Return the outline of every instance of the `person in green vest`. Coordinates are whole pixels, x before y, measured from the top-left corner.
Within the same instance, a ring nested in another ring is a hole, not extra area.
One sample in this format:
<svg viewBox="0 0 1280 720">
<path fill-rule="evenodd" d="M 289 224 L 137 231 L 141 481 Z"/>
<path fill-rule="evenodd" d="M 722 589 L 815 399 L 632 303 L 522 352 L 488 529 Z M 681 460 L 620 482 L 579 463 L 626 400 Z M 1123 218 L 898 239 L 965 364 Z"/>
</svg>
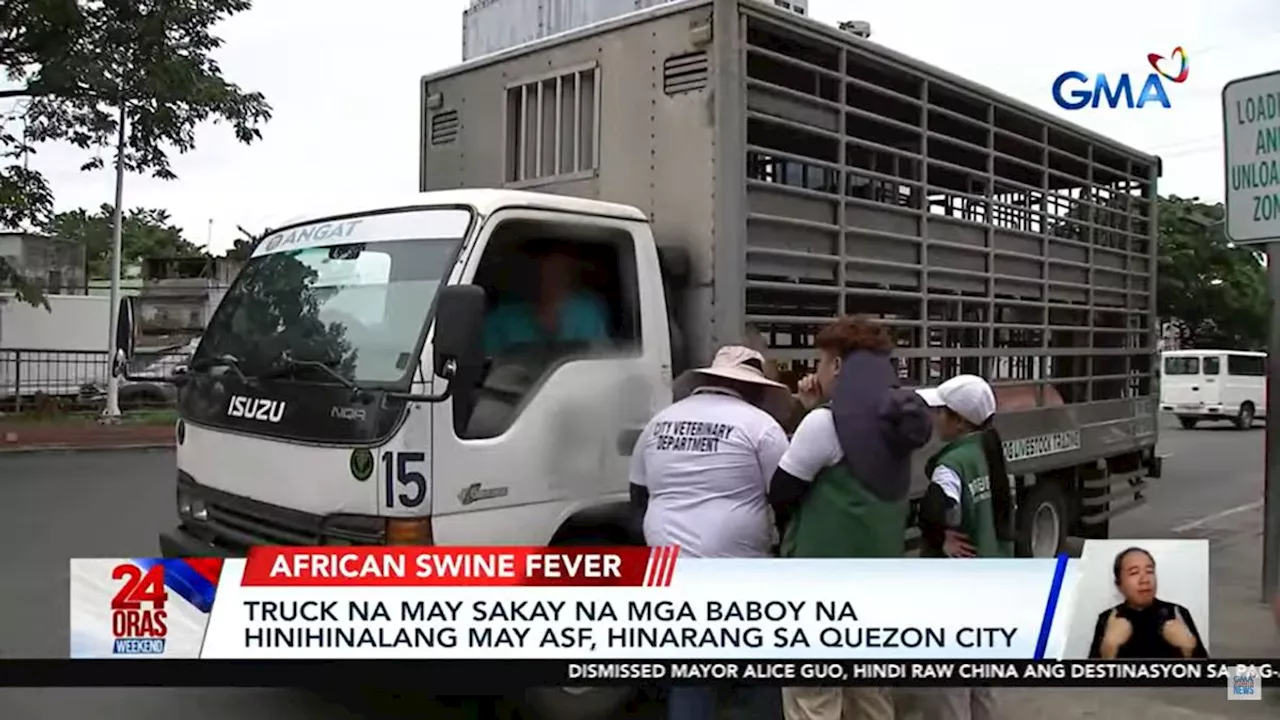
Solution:
<svg viewBox="0 0 1280 720">
<path fill-rule="evenodd" d="M 934 426 L 943 446 L 928 462 L 926 468 L 930 481 L 920 506 L 919 521 L 922 536 L 922 557 L 1013 557 L 1016 500 L 1011 479 L 1007 471 L 1002 439 L 992 422 L 996 411 L 996 400 L 991 386 L 981 377 L 966 374 L 951 378 L 935 388 L 924 388 L 916 391 L 936 412 Z"/>
<path fill-rule="evenodd" d="M 902 558 L 908 517 L 912 453 L 931 440 L 931 410 L 915 392 L 901 388 L 891 353 L 896 344 L 886 327 L 866 317 L 843 317 L 823 329 L 815 338 L 820 357 L 816 375 L 800 381 L 800 399 L 810 410 L 799 424 L 770 482 L 768 499 L 782 525 L 780 555 L 785 558 Z M 785 720 L 893 720 L 896 713 L 889 688 L 787 687 L 782 690 Z"/>
<path fill-rule="evenodd" d="M 922 535 L 921 557 L 938 558 L 1004 558 L 1013 556 L 1016 501 L 1011 478 L 1007 471 L 1002 439 L 992 423 L 998 406 L 991 385 L 976 375 L 959 375 L 935 387 L 916 391 L 936 411 L 934 426 L 943 445 L 925 466 L 930 480 L 920 506 L 919 524 Z M 919 694 L 922 720 L 992 720 L 999 716 L 995 695 L 990 687 L 932 689 Z"/>
</svg>

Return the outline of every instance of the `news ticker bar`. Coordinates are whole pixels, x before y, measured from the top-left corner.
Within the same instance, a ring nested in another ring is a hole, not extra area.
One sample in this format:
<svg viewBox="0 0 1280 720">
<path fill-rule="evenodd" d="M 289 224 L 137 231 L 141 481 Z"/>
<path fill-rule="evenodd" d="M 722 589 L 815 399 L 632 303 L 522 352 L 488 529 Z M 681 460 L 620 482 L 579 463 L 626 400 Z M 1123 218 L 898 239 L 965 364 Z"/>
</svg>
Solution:
<svg viewBox="0 0 1280 720">
<path fill-rule="evenodd" d="M 740 684 L 775 686 L 819 685 L 917 687 L 1223 687 L 1230 683 L 1252 683 L 1258 687 L 1280 687 L 1280 659 L 1189 661 L 1020 661 L 927 660 L 909 661 L 758 660 L 711 661 L 647 660 L 383 660 L 317 661 L 199 660 L 85 660 L 0 659 L 0 687 L 317 687 L 338 683 L 386 687 L 414 687 L 427 692 L 462 695 L 488 695 L 509 689 L 549 686 L 709 685 Z"/>
</svg>

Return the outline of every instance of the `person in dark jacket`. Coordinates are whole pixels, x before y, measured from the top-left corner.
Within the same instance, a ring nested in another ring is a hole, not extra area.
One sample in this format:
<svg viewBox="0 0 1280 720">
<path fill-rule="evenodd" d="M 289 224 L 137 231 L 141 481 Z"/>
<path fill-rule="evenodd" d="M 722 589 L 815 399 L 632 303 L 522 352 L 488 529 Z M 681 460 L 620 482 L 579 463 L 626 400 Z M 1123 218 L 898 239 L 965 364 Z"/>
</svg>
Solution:
<svg viewBox="0 0 1280 720">
<path fill-rule="evenodd" d="M 800 398 L 813 408 L 801 421 L 772 478 L 768 497 L 777 517 L 783 520 L 781 556 L 800 558 L 883 558 L 904 556 L 909 500 L 911 455 L 931 438 L 930 410 L 913 391 L 901 389 L 890 354 L 895 345 L 886 327 L 864 317 L 845 317 L 824 328 L 815 339 L 820 355 L 817 374 L 800 382 Z M 853 717 L 869 720 L 892 720 L 895 711 L 888 688 L 789 687 L 782 690 L 785 720 L 834 720 Z"/>
<path fill-rule="evenodd" d="M 1113 563 L 1114 581 L 1124 599 L 1122 603 L 1099 614 L 1089 655 L 1090 659 L 1204 659 L 1209 656 L 1189 611 L 1181 605 L 1161 600 L 1157 597 L 1156 563 L 1151 554 L 1143 548 L 1131 547 L 1118 554 Z"/>
</svg>

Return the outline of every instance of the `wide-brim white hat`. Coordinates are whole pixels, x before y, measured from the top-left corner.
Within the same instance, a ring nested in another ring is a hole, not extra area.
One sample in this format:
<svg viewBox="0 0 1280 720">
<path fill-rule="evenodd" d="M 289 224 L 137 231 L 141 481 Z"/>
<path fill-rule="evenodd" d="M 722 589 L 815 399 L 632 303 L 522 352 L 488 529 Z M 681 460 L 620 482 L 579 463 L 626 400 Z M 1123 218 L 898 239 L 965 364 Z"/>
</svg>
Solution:
<svg viewBox="0 0 1280 720">
<path fill-rule="evenodd" d="M 688 371 L 676 379 L 673 388 L 674 399 L 678 400 L 687 396 L 709 377 L 721 378 L 765 388 L 762 408 L 780 422 L 786 421 L 792 414 L 794 407 L 792 396 L 788 386 L 769 379 L 764 372 L 765 362 L 762 354 L 746 346 L 725 346 L 720 348 L 709 366 Z"/>
</svg>

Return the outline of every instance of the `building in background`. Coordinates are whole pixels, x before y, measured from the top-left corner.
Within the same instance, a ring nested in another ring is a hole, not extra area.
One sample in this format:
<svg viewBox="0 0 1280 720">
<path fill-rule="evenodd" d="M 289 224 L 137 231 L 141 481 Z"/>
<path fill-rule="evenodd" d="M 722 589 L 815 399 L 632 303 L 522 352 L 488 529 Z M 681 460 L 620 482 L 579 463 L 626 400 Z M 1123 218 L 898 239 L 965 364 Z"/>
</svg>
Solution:
<svg viewBox="0 0 1280 720">
<path fill-rule="evenodd" d="M 143 285 L 141 264 L 124 264 L 121 269 L 120 292 L 125 297 L 136 297 L 140 295 Z M 88 294 L 98 296 L 110 296 L 111 279 L 101 278 L 91 278 L 88 282 Z"/>
<path fill-rule="evenodd" d="M 200 334 L 242 266 L 240 261 L 226 258 L 193 257 L 189 258 L 153 258 L 143 261 L 142 286 L 137 299 L 137 342 L 140 347 L 171 346 L 180 344 Z"/>
<path fill-rule="evenodd" d="M 669 3 L 675 0 L 473 0 L 463 14 L 463 60 L 469 60 L 639 10 Z M 802 14 L 808 14 L 807 0 L 759 0 Z"/>
<path fill-rule="evenodd" d="M 86 260 L 84 246 L 73 240 L 63 239 L 35 232 L 0 229 L 0 256 L 16 271 L 49 294 L 84 294 L 86 290 Z"/>
</svg>

